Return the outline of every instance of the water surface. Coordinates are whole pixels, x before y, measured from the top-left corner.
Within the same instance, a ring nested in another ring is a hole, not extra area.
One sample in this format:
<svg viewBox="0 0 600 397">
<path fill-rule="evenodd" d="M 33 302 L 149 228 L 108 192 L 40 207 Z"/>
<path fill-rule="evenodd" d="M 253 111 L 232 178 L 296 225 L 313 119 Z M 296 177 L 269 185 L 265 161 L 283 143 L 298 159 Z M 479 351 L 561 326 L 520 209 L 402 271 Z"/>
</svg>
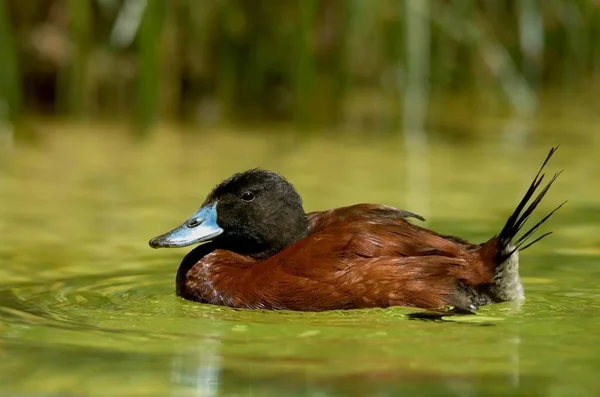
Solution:
<svg viewBox="0 0 600 397">
<path fill-rule="evenodd" d="M 566 133 L 560 123 L 549 122 L 550 133 L 536 135 L 521 149 L 506 144 L 499 125 L 489 121 L 485 136 L 456 144 L 434 138 L 429 149 L 428 181 L 417 188 L 425 197 L 407 208 L 410 187 L 405 181 L 407 151 L 397 139 L 368 140 L 362 134 L 336 139 L 316 135 L 298 139 L 287 133 L 223 131 L 195 134 L 162 129 L 151 139 L 141 142 L 126 138 L 120 127 L 47 124 L 40 126 L 40 139 L 0 151 L 0 392 L 7 395 L 182 396 L 317 396 L 478 395 L 594 396 L 600 393 L 597 371 L 600 366 L 600 291 L 600 235 L 597 179 L 599 143 L 589 132 L 595 128 L 593 123 Z M 235 171 L 258 166 L 284 173 L 304 196 L 307 211 L 363 202 L 379 202 L 418 212 L 427 218 L 426 226 L 481 242 L 496 233 L 525 190 L 551 144 L 563 143 L 548 170 L 567 169 L 541 206 L 543 213 L 567 198 L 570 202 L 545 228 L 556 233 L 520 256 L 527 297 L 521 304 L 501 304 L 482 308 L 477 316 L 423 320 L 416 310 L 401 308 L 320 313 L 303 313 L 236 310 L 182 301 L 174 295 L 174 274 L 187 249 L 151 250 L 147 244 L 148 239 L 173 227 L 195 211 L 212 186 Z"/>
</svg>

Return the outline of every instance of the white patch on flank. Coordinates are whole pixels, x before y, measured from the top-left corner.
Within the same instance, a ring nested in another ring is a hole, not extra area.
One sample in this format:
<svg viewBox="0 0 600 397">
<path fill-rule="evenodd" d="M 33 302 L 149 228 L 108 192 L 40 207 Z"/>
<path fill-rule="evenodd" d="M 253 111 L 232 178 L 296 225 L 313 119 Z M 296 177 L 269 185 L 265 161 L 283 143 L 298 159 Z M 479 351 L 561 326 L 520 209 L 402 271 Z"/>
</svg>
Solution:
<svg viewBox="0 0 600 397">
<path fill-rule="evenodd" d="M 490 289 L 493 294 L 499 299 L 503 301 L 513 301 L 522 300 L 524 297 L 524 290 L 519 273 L 519 254 L 516 250 L 511 256 L 498 266 Z M 503 252 L 507 253 L 515 249 L 514 245 L 509 245 Z"/>
</svg>

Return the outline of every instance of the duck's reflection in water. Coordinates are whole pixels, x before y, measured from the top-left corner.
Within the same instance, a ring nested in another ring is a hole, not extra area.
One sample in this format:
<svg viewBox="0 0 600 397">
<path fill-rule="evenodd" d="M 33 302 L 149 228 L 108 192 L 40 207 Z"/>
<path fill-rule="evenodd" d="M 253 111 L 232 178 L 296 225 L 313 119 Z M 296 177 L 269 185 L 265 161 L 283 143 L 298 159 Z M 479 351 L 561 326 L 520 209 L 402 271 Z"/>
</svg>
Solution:
<svg viewBox="0 0 600 397">
<path fill-rule="evenodd" d="M 265 355 L 260 357 L 237 355 L 229 357 L 223 351 L 225 340 L 221 340 L 219 333 L 197 340 L 192 354 L 175 355 L 172 369 L 173 395 L 181 396 L 208 397 L 225 395 L 248 396 L 350 396 L 376 395 L 381 397 L 418 394 L 423 396 L 440 395 L 465 397 L 502 395 L 508 392 L 512 395 L 534 395 L 546 395 L 548 380 L 539 377 L 523 376 L 520 370 L 520 337 L 515 334 L 507 335 L 501 345 L 510 349 L 503 356 L 510 370 L 493 375 L 468 371 L 462 374 L 452 373 L 420 366 L 413 368 L 406 363 L 399 362 L 395 367 L 382 362 L 382 369 L 375 369 L 340 372 L 335 370 L 335 361 L 291 360 L 287 358 Z M 479 360 L 475 357 L 464 357 L 464 364 L 471 360 Z M 478 324 L 457 324 L 457 326 L 473 326 Z M 357 369 L 361 365 L 357 360 Z"/>
<path fill-rule="evenodd" d="M 194 354 L 188 355 L 181 355 L 175 354 L 173 359 L 172 378 L 172 382 L 176 385 L 181 386 L 190 393 L 185 395 L 201 397 L 211 397 L 219 395 L 220 380 L 222 363 L 221 350 L 221 341 L 218 334 L 204 336 L 196 342 Z M 180 396 L 181 389 L 175 387 L 173 395 Z"/>
</svg>

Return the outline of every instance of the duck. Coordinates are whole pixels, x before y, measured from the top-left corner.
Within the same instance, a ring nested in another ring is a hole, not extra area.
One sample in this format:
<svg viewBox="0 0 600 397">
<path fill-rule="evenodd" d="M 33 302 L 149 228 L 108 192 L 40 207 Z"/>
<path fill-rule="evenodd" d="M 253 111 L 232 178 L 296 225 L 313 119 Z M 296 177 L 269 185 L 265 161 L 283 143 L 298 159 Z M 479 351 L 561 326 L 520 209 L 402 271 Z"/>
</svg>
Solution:
<svg viewBox="0 0 600 397">
<path fill-rule="evenodd" d="M 498 233 L 483 243 L 472 243 L 462 238 L 435 232 L 417 224 L 423 217 L 417 214 L 385 205 L 365 203 L 306 213 L 301 196 L 290 182 L 278 173 L 258 168 L 236 173 L 217 185 L 206 197 L 199 209 L 181 225 L 150 240 L 151 248 L 171 248 L 197 245 L 182 260 L 176 275 L 176 295 L 186 300 L 235 308 L 304 311 L 319 311 L 377 308 L 400 306 L 437 310 L 445 308 L 472 313 L 483 305 L 524 299 L 524 289 L 519 273 L 519 253 L 553 233 L 548 232 L 530 241 L 535 232 L 566 202 L 562 203 L 523 233 L 525 224 L 562 171 L 558 172 L 539 190 L 545 176 L 542 172 L 557 148 L 553 146 L 523 197 Z"/>
</svg>

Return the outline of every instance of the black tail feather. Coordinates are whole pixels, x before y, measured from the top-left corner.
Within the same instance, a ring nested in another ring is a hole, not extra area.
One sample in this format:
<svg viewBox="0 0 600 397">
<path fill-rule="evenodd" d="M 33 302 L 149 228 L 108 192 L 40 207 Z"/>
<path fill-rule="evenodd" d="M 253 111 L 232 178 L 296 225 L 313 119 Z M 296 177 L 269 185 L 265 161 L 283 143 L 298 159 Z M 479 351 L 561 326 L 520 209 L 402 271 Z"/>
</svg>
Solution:
<svg viewBox="0 0 600 397">
<path fill-rule="evenodd" d="M 518 249 L 523 250 L 538 242 L 552 233 L 550 232 L 544 234 L 533 241 L 525 245 L 527 241 L 541 225 L 545 223 L 554 213 L 566 203 L 565 201 L 553 210 L 522 235 L 519 239 L 514 242 L 515 248 L 509 252 L 506 252 L 506 248 L 511 244 L 518 233 L 519 233 L 530 216 L 542 200 L 554 182 L 562 171 L 556 173 L 546 185 L 538 194 L 531 203 L 529 203 L 538 188 L 541 184 L 545 176 L 542 172 L 549 160 L 556 151 L 558 147 L 553 147 L 551 149 L 523 198 L 509 218 L 498 236 L 499 247 L 497 257 L 497 264 L 503 263 L 507 259 Z"/>
<path fill-rule="evenodd" d="M 549 213 L 532 227 L 532 228 L 517 240 L 517 246 L 519 247 L 526 243 L 530 236 L 559 209 L 568 201 L 565 201 Z M 528 244 L 528 246 L 533 244 L 531 243 L 532 244 Z M 522 248 L 525 249 L 525 247 Z"/>
<path fill-rule="evenodd" d="M 520 245 L 515 248 L 515 250 L 517 249 L 521 249 L 521 251 L 529 247 L 546 237 L 554 233 L 552 232 L 548 232 L 540 236 L 533 241 L 526 245 L 522 247 Z M 514 252 L 514 250 L 510 253 Z"/>
</svg>

